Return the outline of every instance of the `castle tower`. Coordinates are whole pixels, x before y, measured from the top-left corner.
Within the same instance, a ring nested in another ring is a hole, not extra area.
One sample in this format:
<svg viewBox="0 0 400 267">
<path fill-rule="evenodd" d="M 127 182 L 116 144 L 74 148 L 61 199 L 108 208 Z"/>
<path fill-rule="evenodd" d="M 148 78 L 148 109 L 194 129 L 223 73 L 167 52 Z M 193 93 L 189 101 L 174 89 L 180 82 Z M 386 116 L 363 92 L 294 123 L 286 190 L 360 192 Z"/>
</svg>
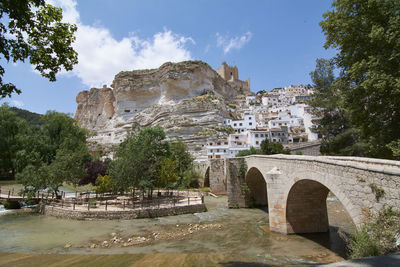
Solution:
<svg viewBox="0 0 400 267">
<path fill-rule="evenodd" d="M 221 67 L 217 69 L 218 74 L 225 80 L 230 83 L 232 83 L 242 89 L 244 94 L 249 93 L 250 93 L 250 78 L 249 78 L 245 81 L 239 80 L 238 69 L 236 65 L 234 66 L 229 66 L 224 60 Z"/>
</svg>

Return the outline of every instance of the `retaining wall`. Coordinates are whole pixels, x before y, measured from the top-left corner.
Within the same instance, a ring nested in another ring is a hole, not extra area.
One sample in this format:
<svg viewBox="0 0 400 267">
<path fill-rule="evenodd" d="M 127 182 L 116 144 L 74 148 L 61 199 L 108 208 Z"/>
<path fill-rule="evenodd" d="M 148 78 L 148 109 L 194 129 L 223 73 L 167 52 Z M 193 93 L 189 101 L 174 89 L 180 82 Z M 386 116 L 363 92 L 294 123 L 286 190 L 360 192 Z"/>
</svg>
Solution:
<svg viewBox="0 0 400 267">
<path fill-rule="evenodd" d="M 207 211 L 205 204 L 196 204 L 192 205 L 180 206 L 161 208 L 156 208 L 142 209 L 122 211 L 84 211 L 70 210 L 57 207 L 50 206 L 42 204 L 39 209 L 39 212 L 45 215 L 53 216 L 61 218 L 75 219 L 79 220 L 104 219 L 108 220 L 117 219 L 128 219 L 151 218 L 169 216 L 192 213 L 204 212 Z"/>
</svg>

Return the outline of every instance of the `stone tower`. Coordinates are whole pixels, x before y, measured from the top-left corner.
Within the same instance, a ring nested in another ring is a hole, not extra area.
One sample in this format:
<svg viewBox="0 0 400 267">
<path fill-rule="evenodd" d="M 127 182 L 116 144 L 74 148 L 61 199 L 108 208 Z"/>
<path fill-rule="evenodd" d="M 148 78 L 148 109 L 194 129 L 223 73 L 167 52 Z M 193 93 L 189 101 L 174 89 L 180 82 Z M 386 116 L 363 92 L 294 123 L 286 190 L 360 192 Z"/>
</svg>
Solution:
<svg viewBox="0 0 400 267">
<path fill-rule="evenodd" d="M 238 69 L 236 65 L 234 66 L 229 66 L 226 62 L 222 62 L 222 66 L 221 67 L 217 69 L 218 74 L 225 80 L 230 83 L 232 83 L 242 89 L 243 93 L 243 94 L 250 93 L 250 81 L 249 77 L 246 81 L 239 80 Z"/>
</svg>

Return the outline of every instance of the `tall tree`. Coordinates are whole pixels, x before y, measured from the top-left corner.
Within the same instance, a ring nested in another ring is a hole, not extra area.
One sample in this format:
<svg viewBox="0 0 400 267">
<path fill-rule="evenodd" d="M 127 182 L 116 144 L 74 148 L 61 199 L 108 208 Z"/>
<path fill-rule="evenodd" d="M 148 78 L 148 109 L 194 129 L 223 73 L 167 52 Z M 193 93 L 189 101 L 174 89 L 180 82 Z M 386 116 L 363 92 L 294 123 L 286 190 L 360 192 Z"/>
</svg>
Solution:
<svg viewBox="0 0 400 267">
<path fill-rule="evenodd" d="M 17 154 L 16 161 L 19 172 L 16 177 L 30 190 L 39 190 L 47 187 L 57 193 L 60 186 L 65 182 L 76 185 L 86 174 L 85 162 L 89 160 L 90 158 L 86 142 L 87 131 L 79 127 L 73 119 L 66 114 L 49 111 L 42 117 L 43 123 L 42 128 L 34 126 L 21 136 L 21 148 Z"/>
<path fill-rule="evenodd" d="M 344 97 L 344 105 L 347 107 L 352 124 L 359 130 L 361 137 L 368 145 L 367 156 L 389 158 L 393 156 L 387 144 L 400 139 L 400 14 L 400 0 L 335 0 L 332 5 L 333 9 L 324 14 L 324 19 L 320 24 L 326 37 L 325 48 L 336 48 L 338 52 L 334 59 L 335 64 L 341 69 L 340 90 Z"/>
<path fill-rule="evenodd" d="M 126 190 L 131 187 L 138 187 L 143 190 L 152 189 L 158 184 L 161 164 L 164 158 L 168 156 L 169 152 L 169 146 L 165 139 L 166 135 L 162 127 L 158 126 L 154 127 L 148 127 L 144 128 L 139 131 L 133 131 L 119 146 L 115 155 L 116 159 L 112 162 L 110 170 L 110 176 L 118 190 Z"/>
<path fill-rule="evenodd" d="M 362 156 L 363 152 L 362 147 L 359 142 L 360 137 L 358 131 L 354 128 L 349 119 L 348 112 L 344 104 L 343 97 L 340 90 L 340 79 L 336 79 L 334 73 L 335 66 L 333 60 L 317 59 L 316 68 L 310 75 L 313 82 L 314 93 L 312 99 L 307 102 L 313 109 L 313 113 L 320 118 L 318 125 L 312 130 L 322 136 L 321 151 L 322 154 L 335 155 L 343 155 Z"/>
<path fill-rule="evenodd" d="M 56 81 L 56 75 L 62 68 L 66 70 L 72 70 L 73 65 L 77 63 L 77 54 L 71 46 L 75 39 L 74 34 L 77 28 L 76 25 L 71 25 L 67 23 L 62 23 L 62 9 L 46 4 L 45 0 L 0 0 L 0 52 L 3 58 L 8 62 L 13 62 L 29 60 L 30 62 L 41 75 L 52 81 Z M 13 83 L 4 83 L 3 78 L 5 71 L 3 66 L 0 66 L 0 98 L 8 96 L 15 92 L 19 94 L 21 92 Z"/>
<path fill-rule="evenodd" d="M 0 108 L 0 175 L 9 176 L 12 178 L 14 178 L 15 169 L 14 162 L 18 147 L 17 141 L 17 137 L 19 130 L 19 122 L 16 117 L 14 112 L 10 110 L 7 104 L 3 104 Z"/>
</svg>

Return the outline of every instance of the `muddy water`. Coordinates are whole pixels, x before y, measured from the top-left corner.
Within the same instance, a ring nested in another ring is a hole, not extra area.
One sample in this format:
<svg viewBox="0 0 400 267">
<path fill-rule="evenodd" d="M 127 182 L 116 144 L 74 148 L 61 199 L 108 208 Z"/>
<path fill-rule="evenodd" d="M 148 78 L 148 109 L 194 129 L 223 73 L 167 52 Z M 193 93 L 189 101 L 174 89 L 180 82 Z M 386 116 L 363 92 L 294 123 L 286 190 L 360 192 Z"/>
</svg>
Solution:
<svg viewBox="0 0 400 267">
<path fill-rule="evenodd" d="M 232 259 L 238 258 L 249 261 L 279 264 L 295 263 L 299 264 L 313 262 L 333 262 L 342 260 L 345 256 L 344 244 L 337 232 L 338 227 L 350 233 L 354 228 L 349 217 L 343 210 L 343 206 L 338 201 L 328 201 L 329 219 L 332 226 L 329 233 L 305 235 L 284 235 L 268 232 L 268 213 L 260 209 L 228 209 L 226 197 L 213 198 L 206 197 L 208 212 L 151 219 L 146 219 L 111 221 L 83 221 L 69 220 L 24 213 L 0 216 L 0 252 L 47 253 L 121 254 L 126 253 L 211 253 L 232 255 Z M 127 247 L 117 246 L 90 248 L 92 244 L 99 244 L 110 239 L 110 233 L 117 233 L 120 238 L 127 238 L 134 236 L 152 237 L 156 233 L 172 233 L 186 230 L 190 224 L 208 225 L 217 224 L 223 225 L 221 227 L 190 233 L 165 240 L 152 239 L 148 242 L 141 244 Z"/>
</svg>

